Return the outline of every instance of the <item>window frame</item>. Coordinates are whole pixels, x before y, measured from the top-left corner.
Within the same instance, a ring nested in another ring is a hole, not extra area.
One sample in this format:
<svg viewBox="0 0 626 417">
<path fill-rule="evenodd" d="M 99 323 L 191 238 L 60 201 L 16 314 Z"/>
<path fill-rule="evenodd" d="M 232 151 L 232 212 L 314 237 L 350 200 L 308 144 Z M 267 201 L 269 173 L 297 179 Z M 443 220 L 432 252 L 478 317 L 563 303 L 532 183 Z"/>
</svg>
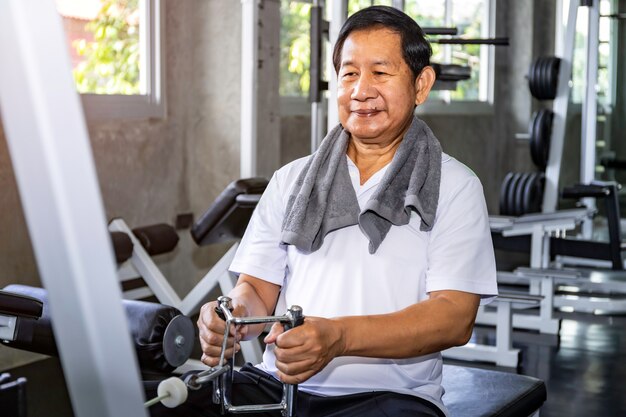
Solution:
<svg viewBox="0 0 626 417">
<path fill-rule="evenodd" d="M 423 104 L 417 108 L 416 114 L 442 114 L 446 115 L 451 114 L 486 115 L 493 114 L 494 88 L 495 55 L 494 46 L 484 45 L 480 45 L 480 51 L 479 90 L 478 99 L 472 100 L 451 100 L 449 94 L 444 94 L 443 99 L 436 99 L 430 98 Z M 486 24 L 481 26 L 481 36 L 485 38 L 490 38 L 495 37 L 496 11 L 496 0 L 485 0 L 485 7 L 483 18 Z M 451 12 L 452 0 L 445 0 L 446 25 L 452 25 L 451 18 Z M 452 45 L 443 45 L 444 51 L 447 61 L 451 58 Z"/>
<path fill-rule="evenodd" d="M 480 54 L 480 64 L 479 99 L 473 100 L 443 100 L 430 98 L 416 110 L 416 114 L 443 115 L 457 114 L 478 115 L 493 115 L 494 88 L 495 52 L 493 46 L 481 45 Z M 310 105 L 307 96 L 280 95 L 281 114 L 293 116 L 310 114 Z M 484 18 L 487 24 L 482 26 L 482 37 L 495 37 L 496 11 L 496 0 L 485 0 L 486 8 Z M 446 15 L 450 13 L 451 0 L 446 0 Z M 302 2 L 310 2 L 310 0 L 296 0 Z M 453 45 L 444 45 L 450 49 Z"/>
<path fill-rule="evenodd" d="M 102 94 L 84 93 L 80 94 L 86 119 L 102 121 L 111 120 L 135 120 L 151 118 L 165 118 L 167 109 L 165 95 L 165 66 L 164 41 L 165 25 L 164 0 L 140 0 L 139 4 L 143 11 L 140 17 L 140 47 L 142 51 L 140 65 L 140 94 L 129 95 L 117 94 Z"/>
</svg>

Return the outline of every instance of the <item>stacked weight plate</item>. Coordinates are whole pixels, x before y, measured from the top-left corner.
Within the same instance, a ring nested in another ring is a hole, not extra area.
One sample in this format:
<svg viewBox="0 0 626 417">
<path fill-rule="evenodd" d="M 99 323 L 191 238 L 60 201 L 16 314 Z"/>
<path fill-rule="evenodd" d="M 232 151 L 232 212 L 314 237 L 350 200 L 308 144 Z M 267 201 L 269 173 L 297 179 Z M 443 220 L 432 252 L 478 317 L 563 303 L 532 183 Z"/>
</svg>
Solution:
<svg viewBox="0 0 626 417">
<path fill-rule="evenodd" d="M 500 193 L 500 215 L 517 216 L 529 213 L 541 212 L 543 197 L 543 193 L 545 182 L 545 176 L 544 172 L 547 166 L 549 158 L 550 142 L 554 114 L 550 109 L 544 108 L 534 113 L 529 125 L 530 149 L 530 157 L 540 172 L 509 172 L 505 177 L 502 183 Z M 537 58 L 531 65 L 527 76 L 530 92 L 537 100 L 551 100 L 556 97 L 560 62 L 560 58 L 549 56 Z"/>
<path fill-rule="evenodd" d="M 528 172 L 524 173 L 518 172 L 510 172 L 505 177 L 500 189 L 500 214 L 510 216 L 519 216 L 524 214 L 540 212 L 543 199 L 543 192 L 545 180 L 545 175 L 541 172 Z"/>
</svg>

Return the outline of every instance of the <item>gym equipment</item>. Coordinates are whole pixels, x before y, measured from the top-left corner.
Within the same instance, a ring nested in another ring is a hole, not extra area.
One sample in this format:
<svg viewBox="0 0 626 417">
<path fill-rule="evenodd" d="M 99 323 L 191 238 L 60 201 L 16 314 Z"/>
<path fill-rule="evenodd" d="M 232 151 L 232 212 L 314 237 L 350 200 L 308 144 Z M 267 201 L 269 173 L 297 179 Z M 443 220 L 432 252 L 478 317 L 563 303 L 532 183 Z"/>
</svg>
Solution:
<svg viewBox="0 0 626 417">
<path fill-rule="evenodd" d="M 3 126 L 40 277 L 55 308 L 53 325 L 74 415 L 96 417 L 125 416 L 141 417 L 147 414 L 141 403 L 142 387 L 122 305 L 119 301 L 119 291 L 110 239 L 106 228 L 104 211 L 81 103 L 73 82 L 67 44 L 60 18 L 53 2 L 8 0 L 0 2 L 0 55 L 13 57 L 0 67 L 0 103 Z"/>
<path fill-rule="evenodd" d="M 505 38 L 448 38 L 434 39 L 429 41 L 432 43 L 447 44 L 470 45 L 480 45 L 503 46 L 509 46 L 509 38 L 503 37 Z"/>
<path fill-rule="evenodd" d="M 431 63 L 436 75 L 436 80 L 433 89 L 438 90 L 455 90 L 457 86 L 457 82 L 470 79 L 471 77 L 471 67 L 453 64 L 447 64 Z"/>
<path fill-rule="evenodd" d="M 195 327 L 189 318 L 183 315 L 175 308 L 159 304 L 133 300 L 122 300 L 140 368 L 145 372 L 169 373 L 187 361 L 191 354 L 195 339 Z M 57 357 L 59 354 L 52 325 L 47 291 L 42 288 L 14 284 L 6 287 L 0 293 L 0 311 L 8 310 L 21 315 L 14 325 L 13 335 L 0 335 L 6 346 Z"/>
<path fill-rule="evenodd" d="M 529 126 L 530 142 L 530 152 L 533 163 L 542 171 L 547 167 L 550 149 L 550 142 L 552 131 L 552 126 L 554 114 L 550 109 L 541 109 L 534 114 Z"/>
<path fill-rule="evenodd" d="M 512 217 L 490 216 L 490 224 L 494 247 L 498 249 L 530 252 L 530 265 L 534 268 L 548 268 L 551 250 L 554 241 L 565 235 L 566 231 L 574 229 L 593 213 L 587 209 L 573 209 L 547 214 L 540 213 L 523 215 L 518 217 Z M 537 330 L 543 333 L 558 334 L 561 322 L 553 317 L 554 284 L 551 278 L 546 279 L 534 279 L 530 289 L 530 295 L 538 295 L 543 297 L 539 304 L 539 315 L 513 315 L 513 327 Z M 478 316 L 476 322 L 480 324 L 496 324 L 495 314 L 481 311 Z M 513 275 L 516 281 L 518 273 L 509 274 L 505 273 L 498 273 L 498 283 L 511 283 L 507 279 L 508 275 Z"/>
<path fill-rule="evenodd" d="M 539 417 L 539 410 L 547 397 L 545 384 L 537 378 L 505 372 L 444 364 L 442 384 L 445 390 L 443 401 L 448 408 L 451 417 L 519 417 L 532 416 Z"/>
<path fill-rule="evenodd" d="M 158 390 L 158 397 L 145 403 L 147 407 L 154 404 L 159 400 L 167 407 L 172 408 L 181 404 L 186 400 L 186 389 L 200 389 L 204 384 L 216 381 L 213 385 L 213 399 L 215 404 L 220 404 L 222 413 L 248 413 L 258 411 L 280 410 L 282 415 L 286 417 L 291 417 L 295 415 L 295 407 L 297 396 L 297 385 L 289 384 L 283 384 L 283 391 L 282 402 L 275 404 L 265 404 L 238 406 L 233 405 L 231 395 L 232 374 L 234 370 L 234 355 L 230 363 L 225 363 L 225 354 L 229 333 L 232 325 L 238 326 L 243 325 L 279 322 L 284 324 L 286 330 L 296 327 L 304 323 L 304 318 L 301 307 L 297 306 L 290 307 L 286 314 L 281 316 L 241 317 L 235 317 L 231 314 L 232 309 L 231 298 L 222 295 L 218 300 L 217 313 L 226 322 L 219 362 L 217 366 L 188 376 L 182 385 L 170 379 L 160 382 Z"/>
<path fill-rule="evenodd" d="M 487 362 L 500 366 L 517 368 L 521 359 L 521 350 L 512 348 L 512 310 L 532 308 L 539 305 L 543 297 L 537 296 L 518 294 L 500 292 L 500 293 L 494 302 L 496 306 L 495 321 L 481 320 L 479 324 L 492 324 L 496 326 L 496 341 L 495 346 L 474 343 L 471 341 L 467 344 L 463 346 L 453 347 L 442 351 L 443 358 Z M 478 314 L 485 310 L 482 307 Z"/>
<path fill-rule="evenodd" d="M 14 417 L 26 417 L 26 379 L 22 377 L 14 379 L 9 373 L 0 373 L 0 410 L 2 410 L 3 415 Z"/>
<path fill-rule="evenodd" d="M 193 240 L 199 245 L 233 242 L 232 246 L 211 269 L 185 297 L 181 298 L 160 270 L 135 234 L 123 219 L 113 219 L 109 225 L 109 230 L 126 234 L 134 244 L 131 258 L 117 269 L 119 278 L 123 282 L 140 276 L 145 282 L 148 289 L 135 289 L 124 292 L 126 298 L 143 298 L 153 294 L 159 302 L 179 309 L 184 315 L 191 316 L 197 312 L 209 293 L 218 284 L 223 295 L 227 294 L 234 286 L 233 278 L 228 269 L 238 247 L 238 240 L 242 237 L 253 211 L 268 183 L 265 178 L 250 178 L 233 181 L 227 186 L 208 209 L 199 217 L 190 230 Z M 260 344 L 255 339 L 242 344 L 242 353 L 246 361 L 253 363 L 260 363 L 262 355 Z M 173 237 L 167 237 L 175 231 L 166 231 L 164 226 L 159 226 L 160 234 L 155 230 L 149 234 L 154 241 L 163 238 L 173 241 Z M 152 247 L 166 247 L 166 245 L 158 243 Z"/>
<path fill-rule="evenodd" d="M 443 368 L 443 385 L 445 389 L 444 402 L 449 409 L 451 417 L 479 417 L 490 416 L 509 417 L 530 415 L 539 409 L 546 398 L 545 384 L 541 380 L 527 376 L 490 370 L 469 368 L 446 364 Z M 218 379 L 223 374 L 228 385 L 228 372 L 233 364 L 224 364 L 218 370 L 190 375 L 185 382 L 177 377 L 167 378 L 159 384 L 158 397 L 146 402 L 144 406 L 148 407 L 161 401 L 167 407 L 174 407 L 184 401 L 188 390 Z M 18 321 L 23 314 L 30 319 L 43 309 L 44 305 L 41 301 L 25 295 L 0 291 L 0 314 L 11 316 L 19 315 Z M 3 412 L 12 408 L 5 408 L 4 404 L 14 404 L 15 398 L 11 390 L 18 391 L 18 398 L 22 398 L 26 383 L 23 378 L 7 382 L 7 376 L 0 376 L 0 402 Z M 138 321 L 130 327 L 139 327 L 141 332 L 147 334 L 151 333 L 151 326 L 159 325 L 156 320 L 138 320 L 136 316 L 128 319 Z M 222 313 L 226 319 L 230 311 L 227 302 L 227 297 L 223 297 L 221 305 L 228 311 Z M 296 308 L 291 318 L 300 314 Z M 279 316 L 280 320 L 287 321 L 286 316 Z M 22 404 L 21 412 L 26 413 L 25 408 Z M 9 414 L 22 417 L 26 414 Z M 9 394 L 9 402 L 4 401 Z M 285 399 L 285 409 L 289 408 Z M 228 391 L 223 389 L 219 395 Z M 263 320 L 270 319 L 264 316 Z M 171 337 L 168 343 L 172 343 Z M 146 305 L 151 303 L 140 303 Z"/>
<path fill-rule="evenodd" d="M 522 173 L 508 172 L 501 184 L 499 208 L 501 216 L 520 216 L 526 214 L 541 212 L 541 207 L 545 177 L 542 173 Z"/>
<path fill-rule="evenodd" d="M 527 77 L 530 91 L 533 96 L 534 97 L 539 100 L 552 100 L 556 97 L 557 91 L 559 71 L 560 62 L 561 62 L 560 58 L 552 56 L 538 57 L 530 66 Z"/>
</svg>

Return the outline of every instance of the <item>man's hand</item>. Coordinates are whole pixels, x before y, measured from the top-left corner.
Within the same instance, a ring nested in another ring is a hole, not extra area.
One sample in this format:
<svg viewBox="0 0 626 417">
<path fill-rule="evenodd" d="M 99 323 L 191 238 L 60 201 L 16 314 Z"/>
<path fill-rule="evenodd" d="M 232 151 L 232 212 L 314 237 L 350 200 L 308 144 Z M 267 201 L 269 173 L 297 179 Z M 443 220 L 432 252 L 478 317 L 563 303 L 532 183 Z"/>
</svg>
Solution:
<svg viewBox="0 0 626 417">
<path fill-rule="evenodd" d="M 221 352 L 226 323 L 216 314 L 215 309 L 219 304 L 215 301 L 202 306 L 197 323 L 199 330 L 199 336 L 203 354 L 201 360 L 206 365 L 213 367 L 218 365 Z M 224 357 L 229 359 L 240 350 L 239 342 L 244 339 L 248 331 L 248 326 L 238 326 L 237 330 L 232 324 L 229 334 L 226 351 Z M 243 317 L 248 316 L 247 309 L 242 305 L 234 304 L 233 316 L 238 317 Z"/>
<path fill-rule="evenodd" d="M 306 317 L 302 325 L 285 332 L 283 325 L 279 323 L 275 323 L 264 340 L 266 344 L 275 344 L 276 365 L 279 379 L 285 383 L 296 384 L 302 383 L 320 371 L 334 358 L 341 355 L 344 348 L 343 333 L 337 321 L 315 317 Z"/>
</svg>

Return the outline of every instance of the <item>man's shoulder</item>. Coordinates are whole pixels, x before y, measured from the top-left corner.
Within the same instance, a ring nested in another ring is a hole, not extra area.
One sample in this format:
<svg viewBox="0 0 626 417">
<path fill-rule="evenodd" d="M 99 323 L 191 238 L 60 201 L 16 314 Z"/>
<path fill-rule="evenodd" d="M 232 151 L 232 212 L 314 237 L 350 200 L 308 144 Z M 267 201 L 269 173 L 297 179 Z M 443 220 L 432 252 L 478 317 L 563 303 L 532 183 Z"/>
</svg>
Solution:
<svg viewBox="0 0 626 417">
<path fill-rule="evenodd" d="M 304 168 L 311 156 L 312 155 L 307 155 L 309 156 L 302 157 L 288 163 L 277 170 L 275 174 L 277 181 L 283 186 L 288 184 L 296 180 L 300 173 Z"/>
<path fill-rule="evenodd" d="M 440 195 L 454 193 L 460 189 L 467 186 L 471 183 L 480 184 L 480 180 L 470 168 L 450 155 L 443 153 L 442 156 L 441 184 L 440 189 Z"/>
<path fill-rule="evenodd" d="M 450 179 L 456 181 L 476 177 L 476 174 L 466 165 L 455 158 L 445 153 L 442 153 L 442 181 L 446 176 L 446 179 Z"/>
</svg>

